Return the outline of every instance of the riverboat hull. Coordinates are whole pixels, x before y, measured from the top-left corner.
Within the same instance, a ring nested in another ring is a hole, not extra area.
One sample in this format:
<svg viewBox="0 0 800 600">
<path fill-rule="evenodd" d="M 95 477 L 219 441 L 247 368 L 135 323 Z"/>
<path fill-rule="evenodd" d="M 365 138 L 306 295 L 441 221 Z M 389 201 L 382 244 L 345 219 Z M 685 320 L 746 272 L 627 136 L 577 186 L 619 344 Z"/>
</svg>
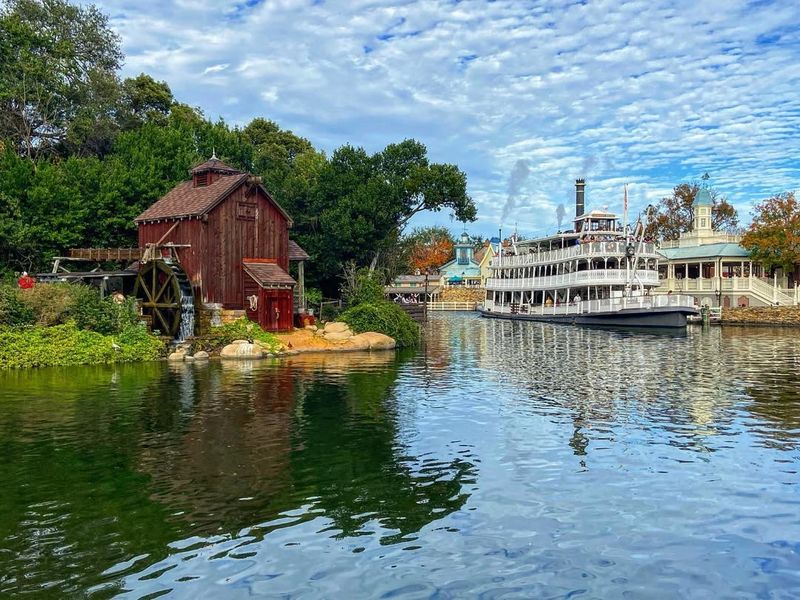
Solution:
<svg viewBox="0 0 800 600">
<path fill-rule="evenodd" d="M 651 308 L 633 308 L 614 311 L 578 314 L 557 315 L 537 314 L 515 314 L 480 310 L 481 317 L 499 319 L 520 320 L 550 322 L 561 324 L 588 326 L 645 328 L 685 328 L 687 324 L 687 316 L 700 314 L 696 310 L 684 307 L 655 307 Z"/>
</svg>

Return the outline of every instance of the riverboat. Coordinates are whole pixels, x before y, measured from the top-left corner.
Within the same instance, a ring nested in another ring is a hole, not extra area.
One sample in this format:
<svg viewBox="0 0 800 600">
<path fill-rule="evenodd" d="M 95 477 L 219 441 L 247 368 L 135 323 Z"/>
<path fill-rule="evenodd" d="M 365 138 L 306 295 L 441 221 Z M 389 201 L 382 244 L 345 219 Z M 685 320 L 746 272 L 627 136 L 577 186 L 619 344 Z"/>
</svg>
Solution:
<svg viewBox="0 0 800 600">
<path fill-rule="evenodd" d="M 640 219 L 629 227 L 626 214 L 622 225 L 616 215 L 605 210 L 594 210 L 584 215 L 584 181 L 579 179 L 576 183 L 576 216 L 573 230 L 530 240 L 514 241 L 500 252 L 490 266 L 491 274 L 486 283 L 486 298 L 480 310 L 483 317 L 544 321 L 569 324 L 620 327 L 638 327 L 678 328 L 687 326 L 687 317 L 699 314 L 691 296 L 672 294 L 655 295 L 652 291 L 660 285 L 658 266 L 662 258 L 654 243 L 643 239 L 644 228 Z"/>
</svg>

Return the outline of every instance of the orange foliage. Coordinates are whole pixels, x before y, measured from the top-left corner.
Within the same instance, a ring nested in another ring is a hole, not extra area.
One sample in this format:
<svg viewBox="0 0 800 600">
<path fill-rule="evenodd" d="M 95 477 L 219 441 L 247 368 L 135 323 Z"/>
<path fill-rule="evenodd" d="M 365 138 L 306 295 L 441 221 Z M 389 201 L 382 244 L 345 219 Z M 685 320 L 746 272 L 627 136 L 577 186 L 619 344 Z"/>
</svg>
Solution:
<svg viewBox="0 0 800 600">
<path fill-rule="evenodd" d="M 741 245 L 749 250 L 753 258 L 769 268 L 781 267 L 789 273 L 800 261 L 800 208 L 793 192 L 788 192 L 768 199 L 755 207 L 753 222 L 741 240 Z"/>
<path fill-rule="evenodd" d="M 453 251 L 454 245 L 451 240 L 444 238 L 436 238 L 423 243 L 419 243 L 414 246 L 411 251 L 411 265 L 413 269 L 418 269 L 423 273 L 426 269 L 435 270 L 453 258 Z"/>
</svg>

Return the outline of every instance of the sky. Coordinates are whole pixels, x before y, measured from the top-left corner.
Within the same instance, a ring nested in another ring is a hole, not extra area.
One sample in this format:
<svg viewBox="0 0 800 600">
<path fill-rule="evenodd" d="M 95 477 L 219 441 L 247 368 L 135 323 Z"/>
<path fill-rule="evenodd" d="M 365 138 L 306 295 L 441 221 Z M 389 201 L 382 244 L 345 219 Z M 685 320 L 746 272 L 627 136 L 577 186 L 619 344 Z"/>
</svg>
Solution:
<svg viewBox="0 0 800 600">
<path fill-rule="evenodd" d="M 766 197 L 800 187 L 800 3 L 796 0 L 634 0 L 534 1 L 381 0 L 100 0 L 127 54 L 123 76 L 145 73 L 168 82 L 177 100 L 201 107 L 206 116 L 240 126 L 261 115 L 306 138 L 328 153 L 348 143 L 376 153 L 388 144 L 412 137 L 426 144 L 432 161 L 457 164 L 468 176 L 468 190 L 478 208 L 478 221 L 467 225 L 469 233 L 493 236 L 499 228 L 531 236 L 559 229 L 559 204 L 567 210 L 561 228 L 574 214 L 574 179 L 586 177 L 587 207 L 622 211 L 623 185 L 628 184 L 631 216 L 670 192 L 678 183 L 696 181 L 708 171 L 711 186 L 735 205 L 743 222 L 749 221 L 753 205 Z M 442 224 L 458 232 L 462 227 L 445 211 L 417 217 L 415 225 Z"/>
</svg>

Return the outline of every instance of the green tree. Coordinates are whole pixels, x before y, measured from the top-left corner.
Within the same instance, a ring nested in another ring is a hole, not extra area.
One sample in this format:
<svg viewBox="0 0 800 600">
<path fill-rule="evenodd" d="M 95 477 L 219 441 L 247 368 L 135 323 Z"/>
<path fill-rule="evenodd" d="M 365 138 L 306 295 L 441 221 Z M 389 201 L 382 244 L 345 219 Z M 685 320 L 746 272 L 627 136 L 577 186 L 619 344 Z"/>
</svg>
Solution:
<svg viewBox="0 0 800 600">
<path fill-rule="evenodd" d="M 63 152 L 67 145 L 79 151 L 91 150 L 99 141 L 85 138 L 103 134 L 116 97 L 116 72 L 122 60 L 118 37 L 109 29 L 107 17 L 94 6 L 81 7 L 72 5 L 65 0 L 6 0 L 0 12 L 0 137 L 11 140 L 16 151 L 30 158 L 54 151 Z"/>
<path fill-rule="evenodd" d="M 646 236 L 660 240 L 674 240 L 679 238 L 680 234 L 691 230 L 693 219 L 692 205 L 700 187 L 697 182 L 680 184 L 675 187 L 671 196 L 663 197 L 651 213 L 646 228 Z M 738 225 L 738 215 L 736 210 L 725 198 L 720 196 L 715 190 L 709 190 L 713 202 L 712 211 L 712 226 L 715 230 L 722 231 L 734 230 Z"/>
<path fill-rule="evenodd" d="M 755 206 L 753 219 L 740 244 L 750 251 L 752 258 L 769 269 L 780 268 L 786 273 L 792 274 L 800 261 L 800 208 L 793 192 L 788 192 L 771 197 Z"/>
<path fill-rule="evenodd" d="M 121 93 L 122 97 L 118 118 L 120 125 L 123 129 L 130 129 L 140 126 L 145 123 L 165 124 L 170 114 L 174 100 L 170 87 L 166 82 L 155 80 L 150 76 L 143 73 L 136 77 L 127 79 L 122 84 Z"/>
</svg>

